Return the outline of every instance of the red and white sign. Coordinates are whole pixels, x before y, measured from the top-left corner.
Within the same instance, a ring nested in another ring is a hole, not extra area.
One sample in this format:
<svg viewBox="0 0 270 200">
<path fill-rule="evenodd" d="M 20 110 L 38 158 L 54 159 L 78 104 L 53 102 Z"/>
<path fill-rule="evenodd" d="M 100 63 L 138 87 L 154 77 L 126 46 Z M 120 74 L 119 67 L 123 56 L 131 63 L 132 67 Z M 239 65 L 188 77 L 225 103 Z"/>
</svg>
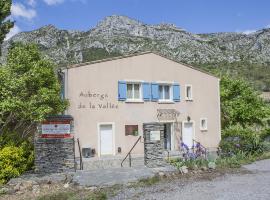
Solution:
<svg viewBox="0 0 270 200">
<path fill-rule="evenodd" d="M 65 138 L 70 137 L 71 129 L 71 121 L 67 120 L 62 121 L 58 120 L 60 121 L 56 120 L 58 121 L 46 121 L 42 123 L 41 127 L 41 131 L 42 135 L 40 135 L 44 138 Z"/>
</svg>

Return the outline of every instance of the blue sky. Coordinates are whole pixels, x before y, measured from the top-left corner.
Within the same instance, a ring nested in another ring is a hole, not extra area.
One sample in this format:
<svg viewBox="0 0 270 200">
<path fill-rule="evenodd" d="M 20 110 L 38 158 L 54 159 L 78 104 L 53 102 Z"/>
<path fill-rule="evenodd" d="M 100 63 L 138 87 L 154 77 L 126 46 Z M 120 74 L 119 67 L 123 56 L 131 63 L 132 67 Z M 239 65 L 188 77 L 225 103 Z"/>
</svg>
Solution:
<svg viewBox="0 0 270 200">
<path fill-rule="evenodd" d="M 242 32 L 249 33 L 266 27 L 270 27 L 270 0 L 189 0 L 13 0 L 12 13 L 11 18 L 16 21 L 16 25 L 9 35 L 9 37 L 20 31 L 27 31 L 35 29 L 48 24 L 52 24 L 61 29 L 80 30 L 88 30 L 93 27 L 106 16 L 115 15 L 124 15 L 139 20 L 148 24 L 172 23 L 191 32 L 196 33 L 225 32 Z"/>
</svg>

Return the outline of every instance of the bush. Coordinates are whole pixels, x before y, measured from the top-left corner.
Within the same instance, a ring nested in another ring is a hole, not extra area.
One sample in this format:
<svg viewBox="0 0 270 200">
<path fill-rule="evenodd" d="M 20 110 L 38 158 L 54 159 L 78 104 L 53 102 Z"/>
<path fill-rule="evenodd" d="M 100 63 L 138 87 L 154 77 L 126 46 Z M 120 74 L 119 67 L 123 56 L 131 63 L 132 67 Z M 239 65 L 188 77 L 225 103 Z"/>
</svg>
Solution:
<svg viewBox="0 0 270 200">
<path fill-rule="evenodd" d="M 260 135 L 255 132 L 252 130 L 247 128 L 245 129 L 241 127 L 237 126 L 233 126 L 225 129 L 222 132 L 222 139 L 220 143 L 220 147 L 223 153 L 227 155 L 234 155 L 240 152 L 251 153 L 251 154 L 256 153 L 261 153 L 265 150 L 264 149 Z"/>
<path fill-rule="evenodd" d="M 28 142 L 24 142 L 18 147 L 17 147 L 13 145 L 8 145 L 0 149 L 0 184 L 4 184 L 5 183 L 10 179 L 16 177 L 20 175 L 24 172 L 32 168 L 34 159 L 33 150 L 31 147 L 31 144 L 27 143 Z"/>
<path fill-rule="evenodd" d="M 199 158 L 197 159 L 184 160 L 182 159 L 172 159 L 169 161 L 171 165 L 175 166 L 178 170 L 183 166 L 185 166 L 189 169 L 192 170 L 203 167 L 207 167 L 209 161 L 205 159 Z"/>
<path fill-rule="evenodd" d="M 265 129 L 261 132 L 260 136 L 263 141 L 265 141 L 270 142 L 270 128 L 266 128 L 268 129 Z"/>
<path fill-rule="evenodd" d="M 220 168 L 237 168 L 241 167 L 242 164 L 247 164 L 256 161 L 258 155 L 254 154 L 250 154 L 242 152 L 238 152 L 238 153 L 229 157 L 219 157 L 216 161 L 216 165 Z"/>
</svg>

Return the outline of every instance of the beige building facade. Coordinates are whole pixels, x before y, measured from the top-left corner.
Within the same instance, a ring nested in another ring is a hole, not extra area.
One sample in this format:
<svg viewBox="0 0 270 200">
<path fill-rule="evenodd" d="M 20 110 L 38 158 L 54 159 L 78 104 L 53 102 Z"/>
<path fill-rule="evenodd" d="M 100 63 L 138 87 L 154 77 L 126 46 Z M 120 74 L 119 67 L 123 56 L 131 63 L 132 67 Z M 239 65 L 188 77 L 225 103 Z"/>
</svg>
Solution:
<svg viewBox="0 0 270 200">
<path fill-rule="evenodd" d="M 148 52 L 70 66 L 62 70 L 64 77 L 65 86 L 64 93 L 65 98 L 69 100 L 70 105 L 66 114 L 72 115 L 74 119 L 74 137 L 79 139 L 82 148 L 91 148 L 97 157 L 122 155 L 125 156 L 137 140 L 139 136 L 143 136 L 143 124 L 151 122 L 159 122 L 164 124 L 165 130 L 165 138 L 164 147 L 169 151 L 178 151 L 181 141 L 191 147 L 194 141 L 200 142 L 204 146 L 210 150 L 214 150 L 218 147 L 221 137 L 220 110 L 219 79 L 214 76 L 189 66 L 176 62 L 154 53 Z M 144 146 L 142 142 L 138 142 L 132 154 L 144 154 Z"/>
</svg>

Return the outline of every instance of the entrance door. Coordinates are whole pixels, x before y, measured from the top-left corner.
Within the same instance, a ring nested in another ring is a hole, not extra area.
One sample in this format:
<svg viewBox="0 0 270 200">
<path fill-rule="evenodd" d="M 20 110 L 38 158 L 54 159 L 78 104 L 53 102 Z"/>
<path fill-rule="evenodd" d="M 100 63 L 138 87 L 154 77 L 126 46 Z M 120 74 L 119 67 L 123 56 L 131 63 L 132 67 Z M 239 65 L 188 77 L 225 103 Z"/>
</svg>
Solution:
<svg viewBox="0 0 270 200">
<path fill-rule="evenodd" d="M 193 143 L 193 130 L 194 132 L 193 122 L 185 122 L 183 123 L 182 138 L 182 142 L 188 146 L 190 148 L 192 147 Z"/>
<path fill-rule="evenodd" d="M 111 124 L 107 124 L 105 125 L 100 125 L 100 155 L 112 155 L 113 153 L 113 129 Z"/>
<path fill-rule="evenodd" d="M 171 128 L 171 124 L 169 123 L 164 124 L 165 127 L 164 128 L 164 148 L 167 150 L 172 150 L 171 145 L 172 147 L 171 143 L 172 137 Z"/>
</svg>

